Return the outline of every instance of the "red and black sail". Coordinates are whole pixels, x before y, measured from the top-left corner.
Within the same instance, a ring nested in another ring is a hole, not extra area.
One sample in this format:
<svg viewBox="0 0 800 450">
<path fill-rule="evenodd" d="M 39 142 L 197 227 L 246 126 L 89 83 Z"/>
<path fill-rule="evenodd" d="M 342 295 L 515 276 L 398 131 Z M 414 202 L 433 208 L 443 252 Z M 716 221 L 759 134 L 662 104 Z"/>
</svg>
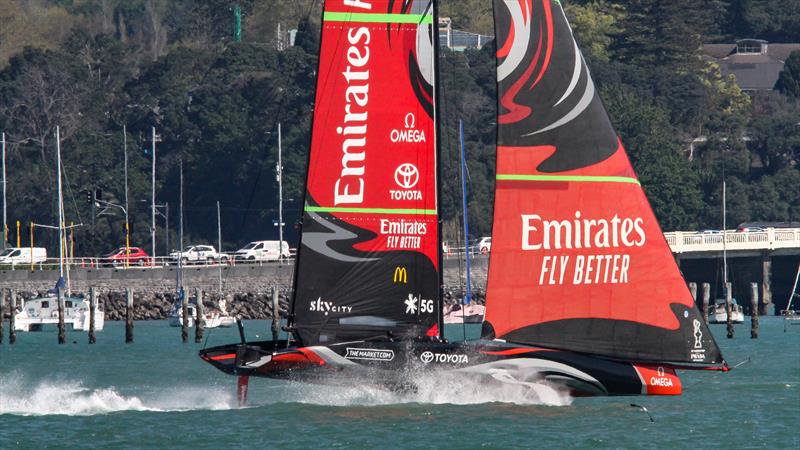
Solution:
<svg viewBox="0 0 800 450">
<path fill-rule="evenodd" d="M 494 0 L 497 44 L 498 108 L 497 171 L 492 250 L 487 291 L 487 325 L 499 339 L 627 360 L 706 365 L 723 364 L 723 359 L 686 286 L 623 147 L 612 126 L 558 0 Z"/>
<path fill-rule="evenodd" d="M 293 323 L 304 346 L 370 338 L 400 339 L 428 333 L 437 325 L 439 298 L 438 238 L 434 114 L 434 16 L 431 1 L 359 0 L 326 0 L 324 9 L 318 78 L 300 248 L 298 257 L 295 295 L 293 301 Z"/>
</svg>

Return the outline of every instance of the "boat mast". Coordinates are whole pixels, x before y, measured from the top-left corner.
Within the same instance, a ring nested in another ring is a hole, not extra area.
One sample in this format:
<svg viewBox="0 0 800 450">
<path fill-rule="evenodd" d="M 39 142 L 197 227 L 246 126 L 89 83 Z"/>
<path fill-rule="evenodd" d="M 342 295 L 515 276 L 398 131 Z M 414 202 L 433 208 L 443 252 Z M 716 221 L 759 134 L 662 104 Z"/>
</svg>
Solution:
<svg viewBox="0 0 800 450">
<path fill-rule="evenodd" d="M 442 235 L 441 184 L 442 173 L 441 164 L 441 143 L 440 139 L 441 127 L 438 107 L 441 95 L 439 84 L 439 39 L 438 6 L 436 0 L 431 0 L 433 17 L 432 23 L 433 39 L 432 45 L 433 49 L 433 64 L 432 64 L 434 76 L 433 84 L 434 94 L 433 109 L 434 129 L 435 163 L 436 167 L 435 171 L 436 187 L 437 235 L 438 277 L 439 295 L 436 307 L 437 311 L 437 317 L 438 339 L 444 340 L 444 320 L 443 316 L 444 280 L 443 274 L 444 270 L 443 263 Z"/>
<path fill-rule="evenodd" d="M 464 305 L 470 304 L 472 295 L 471 290 L 471 280 L 470 253 L 468 248 L 469 238 L 467 188 L 466 181 L 467 173 L 464 140 L 463 122 L 459 120 L 459 135 L 461 168 L 460 172 L 461 176 L 462 192 L 463 220 L 464 239 L 465 245 L 466 271 L 466 293 L 462 303 Z M 462 318 L 463 316 L 463 308 L 462 309 Z"/>
<path fill-rule="evenodd" d="M 156 136 L 155 127 L 151 127 L 152 153 L 151 180 L 151 231 L 152 251 L 153 265 L 155 265 L 156 251 L 156 243 L 155 234 L 156 230 L 155 217 L 155 181 L 156 159 Z"/>
<path fill-rule="evenodd" d="M 64 277 L 64 234 L 64 218 L 62 184 L 61 159 L 60 142 L 60 129 L 57 125 L 56 130 L 57 168 L 58 207 L 58 219 L 59 241 L 59 273 L 60 277 Z"/>
<path fill-rule="evenodd" d="M 184 297 L 182 282 L 183 269 L 182 262 L 184 256 L 183 235 L 183 178 L 182 159 L 179 159 L 179 166 L 180 177 L 179 188 L 179 256 L 178 260 L 177 283 L 178 294 L 181 302 L 185 301 L 183 297 Z"/>
<path fill-rule="evenodd" d="M 126 243 L 126 248 L 130 248 L 130 238 L 129 217 L 128 180 L 128 165 L 127 144 L 127 140 L 126 125 L 123 125 L 123 138 L 124 160 L 124 178 L 125 200 L 125 221 Z M 129 254 L 129 249 L 125 251 Z M 126 257 L 126 259 L 126 265 L 128 262 Z"/>
<path fill-rule="evenodd" d="M 6 146 L 5 131 L 2 134 L 2 174 L 3 196 L 3 234 L 2 249 L 6 248 L 8 238 L 7 215 L 6 190 L 7 189 L 6 170 Z"/>
<path fill-rule="evenodd" d="M 277 173 L 276 173 L 279 191 L 279 203 L 278 207 L 279 217 L 278 221 L 279 237 L 279 263 L 283 263 L 283 254 L 282 250 L 283 240 L 283 226 L 282 205 L 283 201 L 282 190 L 282 146 L 281 123 L 278 123 L 278 160 L 276 169 Z"/>
<path fill-rule="evenodd" d="M 218 201 L 216 202 L 217 210 L 218 238 L 218 250 L 219 254 L 218 263 L 219 288 L 219 293 L 222 294 L 222 253 L 221 230 L 221 223 L 220 206 L 220 202 Z"/>
<path fill-rule="evenodd" d="M 723 236 L 723 291 L 725 298 L 727 298 L 728 278 L 727 261 L 726 240 L 727 242 L 726 208 L 726 183 L 723 178 L 722 191 L 722 196 L 723 200 L 722 204 Z"/>
</svg>

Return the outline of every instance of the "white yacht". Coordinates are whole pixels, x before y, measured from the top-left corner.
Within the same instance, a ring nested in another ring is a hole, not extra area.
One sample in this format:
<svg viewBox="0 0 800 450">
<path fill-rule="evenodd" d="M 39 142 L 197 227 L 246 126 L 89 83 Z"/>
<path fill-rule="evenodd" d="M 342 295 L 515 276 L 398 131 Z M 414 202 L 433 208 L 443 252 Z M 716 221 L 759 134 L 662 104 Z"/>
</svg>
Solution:
<svg viewBox="0 0 800 450">
<path fill-rule="evenodd" d="M 726 299 L 716 299 L 714 304 L 709 312 L 708 321 L 711 324 L 727 324 Z M 737 303 L 736 299 L 732 299 L 731 310 L 732 322 L 737 324 L 744 322 L 744 316 L 742 306 Z"/>
<path fill-rule="evenodd" d="M 47 325 L 57 326 L 59 321 L 58 300 L 56 294 L 49 294 L 45 296 L 34 298 L 24 302 L 22 309 L 15 316 L 15 331 L 40 331 Z M 73 331 L 88 331 L 90 326 L 90 307 L 89 300 L 84 298 L 67 296 L 64 300 L 64 322 L 68 331 L 70 326 Z M 102 331 L 104 326 L 104 313 L 96 304 L 95 309 L 95 331 Z"/>
<path fill-rule="evenodd" d="M 224 311 L 222 312 L 215 310 L 204 311 L 203 317 L 204 323 L 204 328 L 228 327 L 232 326 L 234 322 L 234 318 L 227 315 Z M 168 315 L 169 325 L 173 327 L 181 327 L 183 324 L 183 315 L 181 305 L 176 303 Z M 187 307 L 188 317 L 187 327 L 191 328 L 195 326 L 195 318 L 197 317 L 196 306 L 190 303 Z"/>
</svg>

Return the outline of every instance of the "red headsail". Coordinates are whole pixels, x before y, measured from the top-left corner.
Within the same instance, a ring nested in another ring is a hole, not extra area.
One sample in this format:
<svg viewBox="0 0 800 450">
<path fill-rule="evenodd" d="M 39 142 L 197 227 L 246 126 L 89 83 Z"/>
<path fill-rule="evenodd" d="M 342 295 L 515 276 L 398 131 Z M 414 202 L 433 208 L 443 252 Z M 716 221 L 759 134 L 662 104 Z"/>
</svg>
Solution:
<svg viewBox="0 0 800 450">
<path fill-rule="evenodd" d="M 693 301 L 624 150 L 608 118 L 558 0 L 495 0 L 498 77 L 498 129 L 497 172 L 492 251 L 488 283 L 486 319 L 497 337 L 511 341 L 629 360 L 703 364 L 722 364 L 721 354 Z"/>
</svg>

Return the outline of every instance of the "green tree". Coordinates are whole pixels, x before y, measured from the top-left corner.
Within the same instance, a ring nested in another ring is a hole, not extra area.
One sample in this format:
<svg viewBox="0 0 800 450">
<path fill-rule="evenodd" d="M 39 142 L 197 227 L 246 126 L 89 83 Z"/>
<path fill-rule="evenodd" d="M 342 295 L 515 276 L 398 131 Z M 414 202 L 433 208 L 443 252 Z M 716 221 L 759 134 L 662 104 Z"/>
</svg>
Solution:
<svg viewBox="0 0 800 450">
<path fill-rule="evenodd" d="M 784 69 L 779 73 L 779 77 L 775 85 L 775 89 L 787 96 L 793 98 L 800 98 L 800 51 L 793 51 L 785 62 Z"/>
</svg>

